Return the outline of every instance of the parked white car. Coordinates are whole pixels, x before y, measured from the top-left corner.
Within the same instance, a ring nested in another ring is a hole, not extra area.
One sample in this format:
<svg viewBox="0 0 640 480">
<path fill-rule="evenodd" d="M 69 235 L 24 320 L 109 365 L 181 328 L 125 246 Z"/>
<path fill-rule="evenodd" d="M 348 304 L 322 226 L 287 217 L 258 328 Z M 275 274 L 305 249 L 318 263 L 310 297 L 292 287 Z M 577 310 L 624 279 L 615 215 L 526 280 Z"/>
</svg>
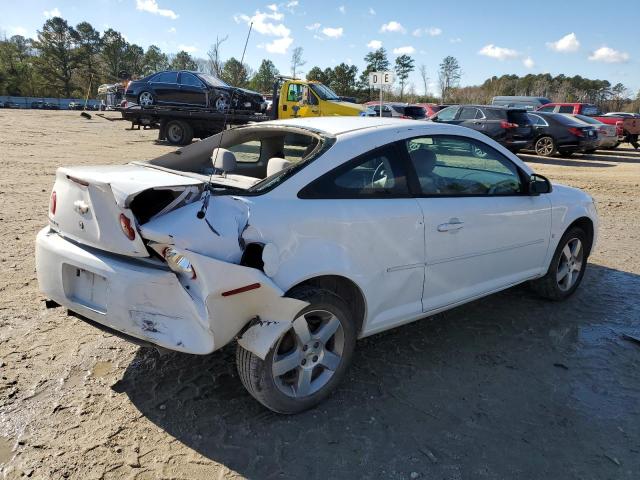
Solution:
<svg viewBox="0 0 640 480">
<path fill-rule="evenodd" d="M 417 121 L 356 117 L 325 117 L 268 122 L 235 128 L 152 160 L 119 166 L 58 168 L 50 203 L 49 225 L 37 235 L 37 271 L 40 288 L 47 299 L 63 306 L 97 326 L 127 338 L 191 354 L 208 354 L 237 339 L 237 367 L 243 384 L 256 399 L 275 412 L 293 413 L 312 407 L 326 397 L 344 376 L 357 340 L 530 280 L 545 298 L 557 300 L 570 296 L 580 284 L 597 232 L 598 220 L 592 198 L 579 190 L 549 183 L 506 149 L 480 133 L 461 127 Z"/>
</svg>

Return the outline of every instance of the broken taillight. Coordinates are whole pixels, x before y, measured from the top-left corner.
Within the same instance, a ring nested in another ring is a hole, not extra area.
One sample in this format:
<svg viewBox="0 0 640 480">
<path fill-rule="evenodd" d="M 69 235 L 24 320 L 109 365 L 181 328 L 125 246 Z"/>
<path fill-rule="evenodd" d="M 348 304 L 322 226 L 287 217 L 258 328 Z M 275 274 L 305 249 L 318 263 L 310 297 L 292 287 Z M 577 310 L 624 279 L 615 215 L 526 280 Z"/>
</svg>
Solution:
<svg viewBox="0 0 640 480">
<path fill-rule="evenodd" d="M 124 214 L 120 214 L 119 221 L 120 219 L 120 225 L 122 230 L 124 234 L 129 240 L 133 241 L 135 238 L 135 229 L 132 227 L 130 219 Z"/>
<path fill-rule="evenodd" d="M 57 196 L 56 191 L 52 191 L 51 197 L 50 200 L 50 213 L 53 215 L 55 215 L 57 206 Z"/>
<path fill-rule="evenodd" d="M 193 280 L 197 278 L 196 272 L 191 263 L 185 256 L 172 247 L 167 247 L 163 250 L 162 254 L 170 269 L 175 272 L 187 275 Z"/>
</svg>

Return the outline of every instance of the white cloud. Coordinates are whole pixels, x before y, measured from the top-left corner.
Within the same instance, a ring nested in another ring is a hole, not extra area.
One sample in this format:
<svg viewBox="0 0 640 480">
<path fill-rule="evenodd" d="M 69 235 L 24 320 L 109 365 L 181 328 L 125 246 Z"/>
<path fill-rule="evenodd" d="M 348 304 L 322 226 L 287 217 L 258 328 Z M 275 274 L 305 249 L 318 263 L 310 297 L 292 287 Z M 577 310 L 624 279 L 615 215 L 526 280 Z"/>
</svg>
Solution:
<svg viewBox="0 0 640 480">
<path fill-rule="evenodd" d="M 175 27 L 172 27 L 168 29 L 168 33 L 176 33 L 176 31 L 177 31 Z"/>
<path fill-rule="evenodd" d="M 266 35 L 281 37 L 289 37 L 291 31 L 282 23 L 275 23 L 271 21 L 280 22 L 285 16 L 280 12 L 267 13 L 257 10 L 255 14 L 250 17 L 244 14 L 234 16 L 234 19 L 237 23 L 244 22 L 249 26 L 253 21 L 253 29 L 257 32 Z"/>
<path fill-rule="evenodd" d="M 438 36 L 442 34 L 442 29 L 441 29 L 437 27 L 428 27 L 430 28 L 420 29 L 422 28 L 415 29 L 412 33 L 412 35 L 416 37 L 420 37 L 424 34 L 428 35 L 432 37 Z"/>
<path fill-rule="evenodd" d="M 412 46 L 404 46 L 402 47 L 394 48 L 393 51 L 394 54 L 399 55 L 407 54 L 408 55 L 412 54 L 415 52 L 415 48 Z"/>
<path fill-rule="evenodd" d="M 626 63 L 629 59 L 629 55 L 627 52 L 623 52 L 604 46 L 594 51 L 588 58 L 592 61 L 595 61 L 607 63 Z"/>
<path fill-rule="evenodd" d="M 371 40 L 367 45 L 368 48 L 373 49 L 378 49 L 382 47 L 382 42 L 378 40 Z"/>
<path fill-rule="evenodd" d="M 317 40 L 324 41 L 325 39 L 325 38 L 317 34 L 315 34 L 314 33 L 313 38 Z"/>
<path fill-rule="evenodd" d="M 376 11 L 373 8 L 369 7 L 369 14 L 373 16 L 374 15 L 376 15 Z"/>
<path fill-rule="evenodd" d="M 178 16 L 173 10 L 160 8 L 156 0 L 136 0 L 136 9 L 140 11 L 144 11 L 150 13 L 155 14 L 176 20 Z"/>
<path fill-rule="evenodd" d="M 293 1 L 289 1 L 286 5 L 287 8 L 293 8 L 298 6 L 299 4 L 298 0 L 291 0 Z"/>
<path fill-rule="evenodd" d="M 529 56 L 527 56 L 527 57 L 523 59 L 523 65 L 528 69 L 532 69 L 535 67 L 535 63 L 533 59 Z"/>
<path fill-rule="evenodd" d="M 341 27 L 335 27 L 337 28 L 330 27 L 326 27 L 322 29 L 322 33 L 328 37 L 333 38 L 340 38 L 343 34 L 343 28 Z"/>
<path fill-rule="evenodd" d="M 558 40 L 554 42 L 548 42 L 547 45 L 549 48 L 557 52 L 574 52 L 578 50 L 580 46 L 580 42 L 578 40 L 576 35 L 573 32 L 566 35 Z"/>
<path fill-rule="evenodd" d="M 274 12 L 276 12 L 278 10 L 278 6 L 275 4 L 269 4 L 271 5 L 267 5 L 267 8 Z"/>
<path fill-rule="evenodd" d="M 279 38 L 272 41 L 272 42 L 265 45 L 265 49 L 270 53 L 281 54 L 286 54 L 288 49 L 293 42 L 293 38 L 287 36 L 285 37 Z"/>
<path fill-rule="evenodd" d="M 47 11 L 46 9 L 43 13 L 44 17 L 48 19 L 55 17 L 61 17 L 62 15 L 60 11 L 57 7 L 53 8 L 54 9 Z"/>
<path fill-rule="evenodd" d="M 199 50 L 198 49 L 196 46 L 190 45 L 181 44 L 177 47 L 179 51 L 184 51 L 188 53 L 194 53 Z"/>
<path fill-rule="evenodd" d="M 519 53 L 515 50 L 507 48 L 501 47 L 496 46 L 492 44 L 488 44 L 481 49 L 478 54 L 492 58 L 495 58 L 502 61 L 502 60 L 516 58 L 519 56 Z"/>
<path fill-rule="evenodd" d="M 462 43 L 462 38 L 458 37 L 454 37 L 449 40 L 452 44 Z"/>
<path fill-rule="evenodd" d="M 342 5 L 337 9 L 343 14 L 347 13 L 346 12 L 346 7 L 343 5 Z"/>
<path fill-rule="evenodd" d="M 306 26 L 305 28 L 308 30 L 313 31 L 317 31 L 321 26 L 321 24 L 316 22 L 316 23 L 311 24 Z"/>
<path fill-rule="evenodd" d="M 406 30 L 399 22 L 395 21 L 391 21 L 387 23 L 382 25 L 380 31 L 383 33 L 387 32 L 391 32 L 406 33 Z"/>
</svg>

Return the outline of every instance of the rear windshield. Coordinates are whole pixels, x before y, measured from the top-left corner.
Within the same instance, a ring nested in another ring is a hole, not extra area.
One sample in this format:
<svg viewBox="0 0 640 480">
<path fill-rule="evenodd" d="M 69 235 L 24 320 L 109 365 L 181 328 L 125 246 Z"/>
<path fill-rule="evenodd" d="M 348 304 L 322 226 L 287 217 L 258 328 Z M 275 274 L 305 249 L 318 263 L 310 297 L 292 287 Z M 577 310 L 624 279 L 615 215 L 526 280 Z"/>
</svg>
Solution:
<svg viewBox="0 0 640 480">
<path fill-rule="evenodd" d="M 560 123 L 567 126 L 581 126 L 579 122 L 577 122 L 574 118 L 560 114 L 553 114 L 553 118 Z"/>
<path fill-rule="evenodd" d="M 408 107 L 403 107 L 404 109 L 404 115 L 407 116 L 411 117 L 413 119 L 422 119 L 426 117 L 426 113 L 424 108 L 417 106 L 406 106 Z"/>
<path fill-rule="evenodd" d="M 509 122 L 514 123 L 521 125 L 527 125 L 531 123 L 530 119 L 526 112 L 520 111 L 507 111 L 507 117 Z"/>
<path fill-rule="evenodd" d="M 585 105 L 582 109 L 582 113 L 585 115 L 601 115 L 599 108 L 594 105 Z"/>
<path fill-rule="evenodd" d="M 601 124 L 602 122 L 591 117 L 583 115 L 575 115 L 576 118 L 586 123 L 591 124 Z"/>
</svg>

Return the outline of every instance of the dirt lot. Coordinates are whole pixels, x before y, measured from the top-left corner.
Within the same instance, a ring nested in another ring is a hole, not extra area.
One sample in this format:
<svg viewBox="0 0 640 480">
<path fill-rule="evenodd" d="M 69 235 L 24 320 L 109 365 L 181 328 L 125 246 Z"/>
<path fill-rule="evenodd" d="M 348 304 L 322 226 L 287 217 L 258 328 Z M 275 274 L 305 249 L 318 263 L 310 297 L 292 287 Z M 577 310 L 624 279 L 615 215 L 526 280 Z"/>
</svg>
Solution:
<svg viewBox="0 0 640 480">
<path fill-rule="evenodd" d="M 82 119 L 77 112 L 0 111 L 0 341 L 0 470 L 6 478 L 72 479 L 123 478 L 147 479 L 278 478 L 459 479 L 478 478 L 501 479 L 640 479 L 640 345 L 621 338 L 623 332 L 640 336 L 640 154 L 623 145 L 618 151 L 566 159 L 523 156 L 533 168 L 552 179 L 585 189 L 596 198 L 602 223 L 600 240 L 581 288 L 568 302 L 556 304 L 539 300 L 522 286 L 431 318 L 360 341 L 347 382 L 320 408 L 294 417 L 283 417 L 266 411 L 243 390 L 233 365 L 232 348 L 204 357 L 172 354 L 161 356 L 151 349 L 142 349 L 102 333 L 57 309 L 47 311 L 38 293 L 34 267 L 34 237 L 44 223 L 54 172 L 59 165 L 114 163 L 149 158 L 172 148 L 154 143 L 155 131 L 124 131 L 125 123 Z"/>
</svg>

